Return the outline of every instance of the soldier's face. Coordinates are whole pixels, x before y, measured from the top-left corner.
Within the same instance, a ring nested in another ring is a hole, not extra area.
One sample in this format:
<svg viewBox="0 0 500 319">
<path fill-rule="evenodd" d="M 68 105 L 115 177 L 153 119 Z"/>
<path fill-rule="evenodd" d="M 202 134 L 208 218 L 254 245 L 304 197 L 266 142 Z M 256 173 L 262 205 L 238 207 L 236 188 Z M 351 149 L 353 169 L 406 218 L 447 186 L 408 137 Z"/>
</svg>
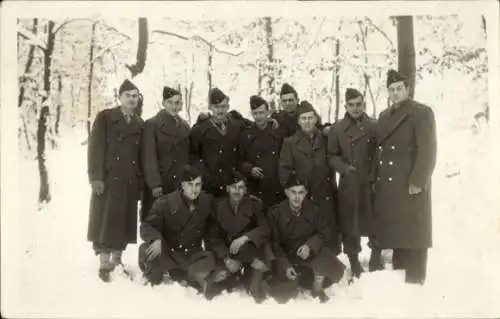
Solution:
<svg viewBox="0 0 500 319">
<path fill-rule="evenodd" d="M 209 108 L 212 113 L 212 114 L 216 120 L 223 120 L 227 115 L 229 108 L 229 102 L 227 98 L 218 104 L 211 104 Z"/>
<path fill-rule="evenodd" d="M 292 208 L 299 208 L 301 207 L 304 200 L 307 195 L 307 191 L 304 185 L 299 185 L 298 186 L 294 186 L 286 189 L 285 192 L 286 195 Z"/>
<path fill-rule="evenodd" d="M 252 110 L 252 112 L 251 110 L 252 116 L 256 124 L 261 125 L 265 123 L 268 120 L 269 116 L 269 111 L 265 103 L 257 108 Z"/>
<path fill-rule="evenodd" d="M 131 110 L 135 109 L 137 107 L 139 99 L 139 91 L 136 89 L 133 90 L 125 91 L 120 94 L 119 99 L 121 106 Z"/>
<path fill-rule="evenodd" d="M 365 111 L 365 103 L 362 96 L 347 101 L 346 104 L 346 110 L 348 114 L 352 117 L 356 119 L 360 117 Z"/>
<path fill-rule="evenodd" d="M 295 111 L 298 105 L 298 99 L 293 92 L 288 94 L 285 94 L 280 96 L 280 102 L 282 107 L 284 111 L 291 112 Z"/>
<path fill-rule="evenodd" d="M 240 181 L 238 182 L 227 186 L 226 189 L 230 198 L 234 201 L 236 202 L 240 202 L 243 198 L 245 195 L 247 190 L 246 185 L 244 181 Z"/>
<path fill-rule="evenodd" d="M 409 95 L 409 89 L 402 80 L 398 82 L 392 83 L 388 88 L 388 93 L 390 101 L 394 104 L 397 104 L 402 102 L 407 99 L 408 99 Z"/>
<path fill-rule="evenodd" d="M 317 114 L 316 116 L 315 112 L 311 111 L 312 112 L 307 112 L 299 115 L 298 119 L 298 123 L 302 130 L 303 131 L 307 133 L 311 132 L 315 129 L 318 119 Z"/>
<path fill-rule="evenodd" d="M 166 100 L 163 101 L 163 105 L 164 107 L 169 113 L 174 114 L 178 114 L 182 109 L 183 104 L 182 97 L 179 95 L 175 95 Z"/>
<path fill-rule="evenodd" d="M 197 199 L 200 194 L 202 186 L 202 180 L 201 176 L 191 181 L 185 181 L 181 183 L 181 186 L 184 194 L 188 199 L 193 200 Z"/>
</svg>

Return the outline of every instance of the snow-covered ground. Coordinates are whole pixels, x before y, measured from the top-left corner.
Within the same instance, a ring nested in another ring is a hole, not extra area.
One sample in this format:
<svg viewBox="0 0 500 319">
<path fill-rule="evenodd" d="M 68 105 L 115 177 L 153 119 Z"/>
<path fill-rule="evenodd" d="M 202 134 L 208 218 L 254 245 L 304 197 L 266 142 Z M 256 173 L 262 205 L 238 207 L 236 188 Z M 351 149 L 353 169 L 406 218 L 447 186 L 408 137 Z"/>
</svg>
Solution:
<svg viewBox="0 0 500 319">
<path fill-rule="evenodd" d="M 107 284 L 100 281 L 97 276 L 98 261 L 86 239 L 90 190 L 86 174 L 86 147 L 81 145 L 85 135 L 74 131 L 68 133 L 60 142 L 59 149 L 48 153 L 49 174 L 53 201 L 44 208 L 37 210 L 38 178 L 37 164 L 34 159 L 20 156 L 19 169 L 19 211 L 16 216 L 19 227 L 19 239 L 13 238 L 7 243 L 8 261 L 20 274 L 12 273 L 9 279 L 15 289 L 7 291 L 9 301 L 8 308 L 3 308 L 4 315 L 26 317 L 92 318 L 114 317 L 118 318 L 175 317 L 257 318 L 338 317 L 471 317 L 500 314 L 500 294 L 499 221 L 497 193 L 498 178 L 492 181 L 488 130 L 474 136 L 468 131 L 448 133 L 439 132 L 439 163 L 434 176 L 434 248 L 430 251 L 427 282 L 424 287 L 405 285 L 403 272 L 390 270 L 390 252 L 384 252 L 387 270 L 367 274 L 350 286 L 345 278 L 328 292 L 333 296 L 329 304 L 321 305 L 306 295 L 286 305 L 278 305 L 272 299 L 256 306 L 251 298 L 236 294 L 220 296 L 208 303 L 191 291 L 174 284 L 152 288 L 141 285 L 137 261 L 137 245 L 130 245 L 123 259 L 137 276 L 131 281 L 117 274 L 113 283 Z M 446 174 L 459 169 L 461 174 L 447 179 Z M 362 259 L 366 267 L 369 252 L 365 248 Z"/>
</svg>

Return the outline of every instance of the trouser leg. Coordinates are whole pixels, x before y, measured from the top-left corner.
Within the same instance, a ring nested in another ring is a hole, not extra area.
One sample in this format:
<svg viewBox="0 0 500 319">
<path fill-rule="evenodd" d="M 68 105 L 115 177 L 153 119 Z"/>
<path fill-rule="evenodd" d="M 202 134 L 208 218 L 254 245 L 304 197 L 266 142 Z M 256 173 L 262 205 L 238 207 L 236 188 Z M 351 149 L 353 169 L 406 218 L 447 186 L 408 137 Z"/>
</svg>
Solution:
<svg viewBox="0 0 500 319">
<path fill-rule="evenodd" d="M 381 256 L 381 250 L 379 246 L 375 236 L 371 235 L 369 238 L 368 247 L 370 247 L 371 251 L 369 263 L 369 271 L 371 272 L 379 270 L 383 270 L 384 268 L 383 262 Z"/>
<path fill-rule="evenodd" d="M 409 249 L 407 253 L 407 261 L 405 277 L 405 281 L 408 283 L 418 283 L 423 284 L 426 278 L 427 258 L 427 254 L 428 250 L 426 249 Z"/>
<path fill-rule="evenodd" d="M 148 260 L 145 252 L 148 247 L 148 243 L 142 243 L 139 248 L 139 259 L 138 257 L 139 266 L 145 278 L 153 285 L 159 284 L 163 279 L 164 271 L 161 266 L 161 260 L 162 256 L 161 255 L 156 258 L 152 260 Z"/>
<path fill-rule="evenodd" d="M 393 254 L 392 259 L 393 269 L 396 270 L 402 270 L 406 269 L 407 251 L 406 249 L 393 249 Z"/>
</svg>

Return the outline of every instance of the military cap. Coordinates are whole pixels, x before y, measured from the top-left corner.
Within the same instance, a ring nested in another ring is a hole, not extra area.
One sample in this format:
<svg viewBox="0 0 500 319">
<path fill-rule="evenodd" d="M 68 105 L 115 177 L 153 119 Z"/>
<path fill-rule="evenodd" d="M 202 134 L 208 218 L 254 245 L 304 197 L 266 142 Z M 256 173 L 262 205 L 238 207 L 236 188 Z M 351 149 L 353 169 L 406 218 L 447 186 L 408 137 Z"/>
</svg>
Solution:
<svg viewBox="0 0 500 319">
<path fill-rule="evenodd" d="M 387 74 L 387 87 L 388 87 L 392 84 L 401 81 L 406 81 L 407 79 L 407 77 L 399 72 L 393 69 L 390 69 Z"/>
<path fill-rule="evenodd" d="M 350 100 L 354 99 L 358 97 L 363 96 L 360 91 L 356 90 L 358 89 L 351 88 L 347 88 L 345 94 L 345 100 L 346 102 Z"/>
<path fill-rule="evenodd" d="M 300 117 L 300 115 L 305 113 L 312 112 L 316 113 L 316 112 L 314 108 L 309 102 L 304 100 L 303 102 L 302 100 L 297 108 L 297 113 Z"/>
<path fill-rule="evenodd" d="M 269 106 L 267 102 L 261 97 L 256 95 L 252 95 L 250 98 L 250 108 L 253 110 L 265 104 L 268 109 L 269 107 Z"/>
<path fill-rule="evenodd" d="M 119 90 L 119 94 L 121 95 L 124 91 L 128 91 L 136 89 L 138 90 L 137 86 L 130 81 L 131 80 L 125 79 L 123 83 L 120 85 Z"/>
<path fill-rule="evenodd" d="M 210 103 L 213 104 L 218 104 L 220 103 L 225 99 L 229 97 L 223 93 L 219 88 L 214 88 L 210 90 Z"/>
<path fill-rule="evenodd" d="M 181 93 L 177 90 L 174 89 L 170 87 L 165 86 L 163 89 L 163 100 L 166 100 L 176 95 L 181 95 Z"/>
<path fill-rule="evenodd" d="M 195 180 L 197 178 L 202 176 L 202 174 L 195 166 L 189 165 L 184 165 L 182 168 L 181 179 L 180 177 L 181 182 L 187 182 Z"/>
<path fill-rule="evenodd" d="M 245 181 L 246 183 L 246 178 L 243 174 L 236 170 L 232 170 L 230 173 L 230 176 L 227 182 L 227 186 L 229 186 L 237 183 L 241 181 Z"/>
<path fill-rule="evenodd" d="M 280 96 L 292 93 L 296 96 L 298 95 L 296 90 L 289 84 L 288 83 L 284 83 L 281 88 L 280 95 Z"/>
<path fill-rule="evenodd" d="M 286 181 L 285 185 L 285 189 L 286 189 L 297 186 L 303 186 L 307 188 L 307 182 L 299 177 L 296 172 L 292 172 Z"/>
</svg>

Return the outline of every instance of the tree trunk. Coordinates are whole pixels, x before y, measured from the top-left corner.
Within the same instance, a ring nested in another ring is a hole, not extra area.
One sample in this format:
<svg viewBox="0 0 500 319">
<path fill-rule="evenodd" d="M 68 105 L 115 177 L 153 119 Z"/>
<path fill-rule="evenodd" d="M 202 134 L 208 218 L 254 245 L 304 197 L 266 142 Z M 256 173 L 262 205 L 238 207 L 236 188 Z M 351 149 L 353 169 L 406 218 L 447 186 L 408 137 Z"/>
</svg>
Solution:
<svg viewBox="0 0 500 319">
<path fill-rule="evenodd" d="M 132 78 L 139 74 L 143 72 L 145 65 L 147 56 L 148 36 L 148 29 L 147 18 L 142 17 L 138 19 L 138 36 L 139 34 L 138 42 L 138 46 L 137 50 L 136 61 L 134 65 L 125 65 L 130 70 Z"/>
<path fill-rule="evenodd" d="M 35 46 L 31 44 L 29 50 L 28 55 L 28 59 L 26 65 L 25 64 L 24 74 L 26 74 L 30 72 L 33 62 L 34 58 Z M 20 84 L 20 88 L 18 100 L 18 107 L 21 107 L 24 99 L 25 92 L 25 88 L 23 84 L 25 81 L 26 83 L 26 78 L 23 78 L 21 83 Z M 33 34 L 35 35 L 37 34 L 38 20 L 39 19 L 35 18 L 33 20 Z"/>
<path fill-rule="evenodd" d="M 410 98 L 414 98 L 415 86 L 415 74 L 416 70 L 415 53 L 414 41 L 413 18 L 412 16 L 397 16 L 397 28 L 398 50 L 398 65 L 399 71 L 403 74 L 408 77 L 408 81 L 410 89 Z"/>
<path fill-rule="evenodd" d="M 54 43 L 55 37 L 54 30 L 55 22 L 49 19 L 48 24 L 48 35 L 47 46 L 44 55 L 44 69 L 43 86 L 44 94 L 42 100 L 42 107 L 38 121 L 37 138 L 37 152 L 38 164 L 40 179 L 39 203 L 49 202 L 51 200 L 50 189 L 48 179 L 48 171 L 46 166 L 45 141 L 46 141 L 47 125 L 50 114 L 50 110 L 48 101 L 50 94 L 51 64 L 51 60 L 54 49 Z"/>
<path fill-rule="evenodd" d="M 25 138 L 28 151 L 31 151 L 32 149 L 30 138 L 28 132 L 26 117 L 22 115 L 21 116 L 23 126 L 22 131 L 22 132 Z"/>
<path fill-rule="evenodd" d="M 95 21 L 92 25 L 91 30 L 91 35 L 89 53 L 89 70 L 88 87 L 88 91 L 87 126 L 87 131 L 88 135 L 90 135 L 91 127 L 92 105 L 92 87 L 94 67 L 94 63 L 93 61 L 94 57 L 95 35 L 96 23 Z"/>
<path fill-rule="evenodd" d="M 212 72 L 213 52 L 213 47 L 210 47 L 208 53 L 207 73 L 208 90 L 207 97 L 207 106 L 210 105 L 210 91 L 212 88 Z"/>
<path fill-rule="evenodd" d="M 275 84 L 274 49 L 273 42 L 272 38 L 273 34 L 272 22 L 271 17 L 264 17 L 264 24 L 266 44 L 267 51 L 266 54 L 267 62 L 267 66 L 265 74 L 267 76 L 266 91 L 268 97 L 274 97 L 275 90 L 274 86 Z"/>
<path fill-rule="evenodd" d="M 361 36 L 362 43 L 365 55 L 364 54 L 365 65 L 368 65 L 367 44 L 366 38 L 367 38 L 368 33 L 368 29 L 366 26 L 363 31 L 363 25 L 362 21 L 358 21 L 358 24 Z M 365 102 L 366 100 L 366 90 L 368 87 L 373 108 L 373 113 L 375 113 L 376 106 L 375 105 L 375 101 L 372 89 L 370 83 L 370 78 L 366 71 L 363 71 L 363 76 L 365 87 L 364 85 L 364 90 L 363 94 L 365 97 Z"/>
<path fill-rule="evenodd" d="M 340 104 L 340 89 L 339 76 L 340 66 L 338 62 L 338 58 L 340 53 L 340 41 L 337 37 L 336 42 L 336 48 L 335 52 L 337 63 L 334 69 L 335 69 L 335 98 L 336 102 L 335 115 L 335 122 L 337 122 L 339 118 Z"/>
<path fill-rule="evenodd" d="M 62 82 L 61 75 L 58 75 L 58 97 L 56 113 L 55 129 L 55 133 L 58 137 L 59 133 L 59 129 L 61 116 L 62 102 L 62 97 L 61 99 L 62 92 Z"/>
</svg>

